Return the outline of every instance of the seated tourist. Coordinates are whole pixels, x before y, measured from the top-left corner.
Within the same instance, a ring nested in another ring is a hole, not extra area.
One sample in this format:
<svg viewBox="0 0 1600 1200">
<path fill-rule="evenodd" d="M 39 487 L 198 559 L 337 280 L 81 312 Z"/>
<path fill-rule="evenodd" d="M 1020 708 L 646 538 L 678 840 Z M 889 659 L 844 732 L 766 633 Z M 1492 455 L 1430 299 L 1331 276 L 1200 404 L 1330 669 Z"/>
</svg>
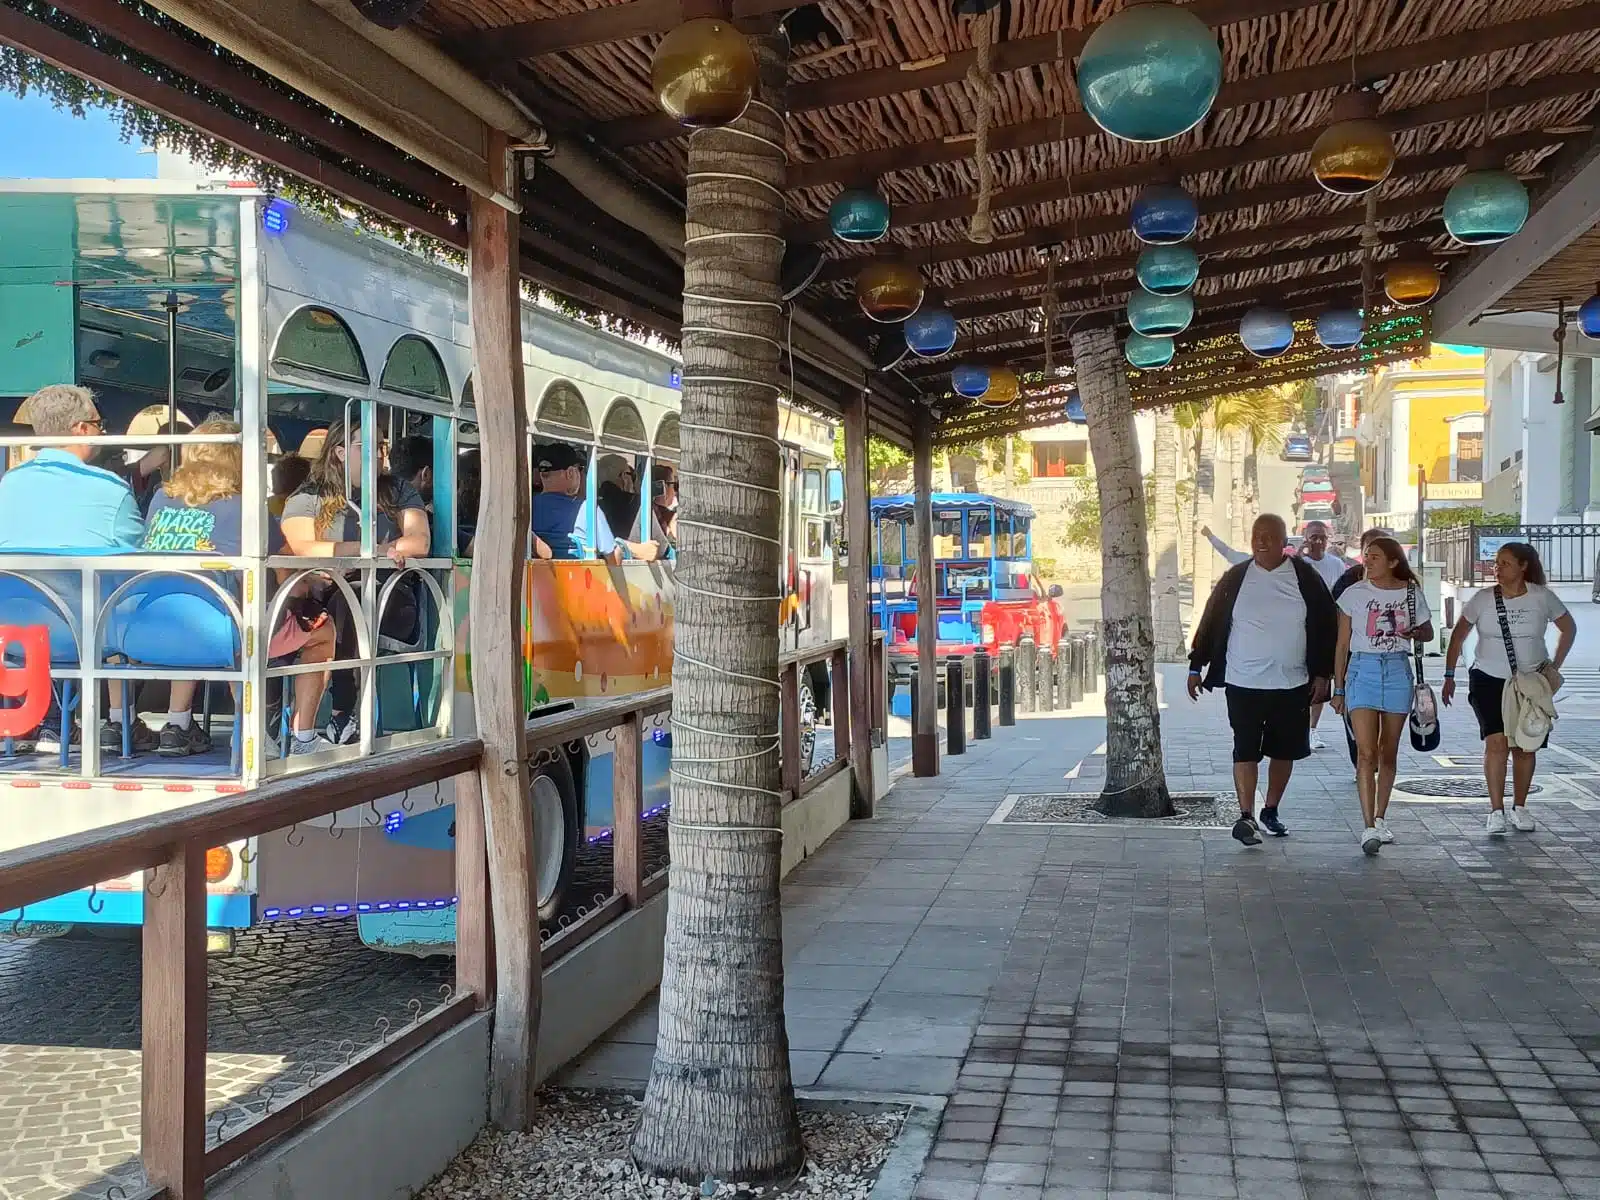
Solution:
<svg viewBox="0 0 1600 1200">
<path fill-rule="evenodd" d="M 267 502 L 268 513 L 274 518 L 281 519 L 286 501 L 307 481 L 312 463 L 298 454 L 287 454 L 279 457 L 271 469 L 271 493 Z"/>
<path fill-rule="evenodd" d="M 552 443 L 534 447 L 533 466 L 537 490 L 532 497 L 531 522 L 536 554 L 545 558 L 537 543 L 544 542 L 553 558 L 570 560 L 612 556 L 614 552 L 615 539 L 603 512 L 597 510 L 593 513 L 595 530 L 593 544 L 590 543 L 585 489 L 586 455 L 567 443 Z"/>
</svg>

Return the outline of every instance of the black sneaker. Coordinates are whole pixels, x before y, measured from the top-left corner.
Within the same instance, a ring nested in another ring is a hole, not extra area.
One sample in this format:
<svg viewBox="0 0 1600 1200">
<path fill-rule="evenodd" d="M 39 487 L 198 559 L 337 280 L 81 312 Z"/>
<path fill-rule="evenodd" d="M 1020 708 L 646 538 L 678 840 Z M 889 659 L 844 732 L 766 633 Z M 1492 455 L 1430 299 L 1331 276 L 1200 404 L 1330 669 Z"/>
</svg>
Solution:
<svg viewBox="0 0 1600 1200">
<path fill-rule="evenodd" d="M 135 753 L 146 752 L 158 749 L 159 741 L 157 734 L 141 721 L 136 720 L 132 727 L 132 748 Z M 101 728 L 99 738 L 101 752 L 121 754 L 122 749 L 122 727 L 119 721 L 106 721 Z"/>
<path fill-rule="evenodd" d="M 1261 814 L 1259 824 L 1277 837 L 1284 837 L 1288 835 L 1288 831 L 1279 818 L 1276 808 L 1272 809 L 1264 809 Z"/>
<path fill-rule="evenodd" d="M 1245 846 L 1256 846 L 1261 844 L 1262 842 L 1253 819 L 1242 815 L 1232 828 L 1232 837 Z"/>
<path fill-rule="evenodd" d="M 171 723 L 166 724 L 160 732 L 156 752 L 162 757 L 183 757 L 208 753 L 212 748 L 211 739 L 198 723 L 192 720 L 186 729 Z"/>
</svg>

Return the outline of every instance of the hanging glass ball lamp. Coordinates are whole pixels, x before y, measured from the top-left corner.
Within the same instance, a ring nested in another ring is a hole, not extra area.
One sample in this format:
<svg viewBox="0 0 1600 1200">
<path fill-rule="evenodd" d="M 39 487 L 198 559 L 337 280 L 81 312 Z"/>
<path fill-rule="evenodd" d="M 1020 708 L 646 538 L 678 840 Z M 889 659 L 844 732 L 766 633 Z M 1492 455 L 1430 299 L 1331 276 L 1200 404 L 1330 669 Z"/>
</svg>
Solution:
<svg viewBox="0 0 1600 1200">
<path fill-rule="evenodd" d="M 1199 216 L 1196 200 L 1177 183 L 1152 183 L 1142 189 L 1134 199 L 1130 212 L 1131 228 L 1141 242 L 1154 245 L 1170 245 L 1185 241 L 1196 232 Z"/>
<path fill-rule="evenodd" d="M 1127 305 L 1129 323 L 1135 332 L 1149 337 L 1170 338 L 1182 333 L 1192 321 L 1195 310 L 1193 295 L 1187 293 L 1161 296 L 1136 287 L 1130 294 Z"/>
<path fill-rule="evenodd" d="M 1318 137 L 1312 148 L 1310 159 L 1313 176 L 1324 189 L 1338 195 L 1361 195 L 1375 188 L 1388 177 L 1395 163 L 1396 153 L 1392 138 L 1386 127 L 1377 120 L 1379 98 L 1376 93 L 1363 89 L 1341 94 L 1334 102 L 1331 123 Z"/>
<path fill-rule="evenodd" d="M 1489 245 L 1505 241 L 1520 231 L 1528 218 L 1530 209 L 1529 195 L 1524 184 L 1504 168 L 1503 162 L 1480 148 L 1469 155 L 1466 173 L 1452 186 L 1445 199 L 1443 215 L 1446 228 L 1455 240 L 1469 246 Z"/>
<path fill-rule="evenodd" d="M 1363 319 L 1359 310 L 1340 308 L 1323 311 L 1316 319 L 1316 336 L 1319 343 L 1327 349 L 1336 350 L 1350 349 L 1359 344 L 1363 335 Z"/>
<path fill-rule="evenodd" d="M 1580 306 L 1577 312 L 1577 322 L 1584 335 L 1591 338 L 1600 338 L 1600 284 L 1596 284 L 1596 292 Z"/>
<path fill-rule="evenodd" d="M 1188 291 L 1198 279 L 1199 259 L 1195 251 L 1187 245 L 1149 245 L 1140 254 L 1135 267 L 1135 275 L 1140 285 L 1146 290 L 1157 295 L 1173 295 Z"/>
<path fill-rule="evenodd" d="M 874 188 L 847 188 L 836 197 L 830 206 L 828 217 L 831 231 L 836 238 L 849 243 L 871 243 L 884 238 L 890 226 L 891 212 L 888 200 Z"/>
<path fill-rule="evenodd" d="M 861 269 L 856 278 L 855 293 L 860 308 L 867 317 L 881 323 L 900 322 L 915 313 L 921 305 L 924 297 L 924 285 L 919 271 L 899 258 L 872 259 Z"/>
<path fill-rule="evenodd" d="M 715 18 L 697 18 L 681 24 L 660 40 L 651 64 L 652 86 L 659 106 L 679 123 L 694 129 L 729 124 L 743 114 L 758 86 L 758 66 L 749 40 L 728 21 Z"/>
<path fill-rule="evenodd" d="M 1136 0 L 1096 27 L 1085 43 L 1078 62 L 1076 78 L 1085 110 L 1101 128 L 1116 137 L 1135 142 L 1160 142 L 1177 136 L 1195 127 L 1212 108 L 1222 81 L 1222 56 L 1215 33 L 1189 9 L 1161 0 Z"/>
<path fill-rule="evenodd" d="M 1414 307 L 1430 303 L 1438 294 L 1442 281 L 1431 254 L 1425 246 L 1413 245 L 1403 248 L 1397 257 L 1386 265 L 1383 278 L 1385 295 L 1393 303 L 1402 307 Z"/>
<path fill-rule="evenodd" d="M 973 400 L 983 395 L 989 387 L 990 371 L 986 366 L 971 364 L 960 364 L 953 368 L 951 376 L 952 388 L 957 394 Z"/>
<path fill-rule="evenodd" d="M 988 386 L 978 398 L 980 405 L 991 408 L 999 408 L 1007 406 L 1014 402 L 1020 393 L 1020 382 L 1015 372 L 1009 368 L 993 368 L 989 373 Z"/>
<path fill-rule="evenodd" d="M 1288 314 L 1280 310 L 1263 306 L 1259 306 L 1248 311 L 1240 321 L 1239 337 L 1245 348 L 1258 358 L 1269 359 L 1281 356 L 1293 345 L 1295 335 L 1292 321 Z"/>
<path fill-rule="evenodd" d="M 939 357 L 949 352 L 954 346 L 957 336 L 957 319 L 949 309 L 941 304 L 925 304 L 905 320 L 903 327 L 905 340 L 913 353 L 921 357 Z"/>
<path fill-rule="evenodd" d="M 1124 348 L 1125 358 L 1130 365 L 1141 370 L 1151 370 L 1164 367 L 1171 363 L 1175 354 L 1175 339 L 1170 337 L 1152 337 L 1133 331 L 1127 337 Z"/>
</svg>

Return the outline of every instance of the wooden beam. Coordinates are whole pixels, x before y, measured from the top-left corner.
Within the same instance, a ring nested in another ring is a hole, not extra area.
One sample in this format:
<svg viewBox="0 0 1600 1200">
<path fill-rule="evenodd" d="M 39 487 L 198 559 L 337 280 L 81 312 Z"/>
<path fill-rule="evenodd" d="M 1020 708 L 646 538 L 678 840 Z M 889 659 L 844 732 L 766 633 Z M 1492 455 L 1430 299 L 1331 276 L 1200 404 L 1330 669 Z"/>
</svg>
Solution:
<svg viewBox="0 0 1600 1200">
<path fill-rule="evenodd" d="M 975 51 L 968 49 L 935 56 L 923 62 L 903 63 L 790 85 L 791 112 L 812 111 L 912 92 L 919 92 L 962 81 L 976 61 Z M 1076 57 L 1096 25 L 1052 31 L 1031 36 L 1001 41 L 992 48 L 992 70 L 997 73 L 1022 70 Z M 1188 8 L 1213 28 L 1321 6 L 1328 0 L 1196 0 Z M 642 113 L 602 123 L 597 132 L 600 141 L 619 147 L 682 137 L 689 131 L 662 113 Z"/>
<path fill-rule="evenodd" d="M 1152 163 L 1148 161 L 1061 178 L 1045 179 L 995 191 L 991 200 L 991 211 L 1071 200 L 1080 197 L 1139 186 L 1150 178 Z M 1213 146 L 1171 158 L 1171 167 L 1181 175 L 1227 170 L 1250 163 L 1307 153 L 1322 130 L 1314 127 L 1247 140 L 1243 145 Z M 1546 76 L 1517 87 L 1497 90 L 1487 101 L 1491 113 L 1547 100 L 1600 90 L 1600 71 Z M 1480 94 L 1455 97 L 1385 114 L 1384 123 L 1396 131 L 1470 118 L 1484 112 L 1485 98 Z M 970 218 L 977 202 L 975 195 L 963 194 L 894 208 L 893 227 L 898 229 Z M 826 218 L 799 225 L 789 233 L 791 240 L 813 242 L 830 241 L 832 234 Z M 1296 190 L 1309 195 L 1321 194 L 1321 186 L 1309 178 Z M 1460 165 L 1465 152 L 1455 148 L 1449 152 L 1447 165 Z"/>
<path fill-rule="evenodd" d="M 476 769 L 452 779 L 455 800 L 456 941 L 456 991 L 474 996 L 476 1010 L 487 1010 L 493 1003 L 496 986 L 488 854 L 487 828 L 483 806 L 484 790 L 481 771 Z"/>
<path fill-rule="evenodd" d="M 1428 38 L 1351 59 L 1347 56 L 1285 71 L 1232 80 L 1222 87 L 1211 113 L 1347 86 L 1352 78 L 1368 81 L 1494 53 L 1505 49 L 1600 29 L 1600 3 L 1585 4 L 1437 38 Z M 791 191 L 874 179 L 887 173 L 971 159 L 971 139 L 935 138 L 792 165 L 788 185 Z M 1102 132 L 1084 110 L 990 129 L 987 144 L 992 154 L 1098 135 Z M 1321 128 L 1309 131 L 1312 141 Z M 1475 102 L 1481 112 L 1481 92 Z"/>
<path fill-rule="evenodd" d="M 871 676 L 870 549 L 871 543 L 868 462 L 868 389 L 864 387 L 849 398 L 844 409 L 845 478 L 843 523 L 848 541 L 848 561 L 846 567 L 849 656 L 848 710 L 849 714 L 849 751 L 855 783 L 851 817 L 862 819 L 874 816 L 875 800 L 872 753 Z M 834 714 L 841 712 L 837 692 L 831 700 Z"/>
<path fill-rule="evenodd" d="M 144 874 L 141 1007 L 141 1155 L 150 1186 L 162 1188 L 171 1200 L 203 1200 L 205 1189 L 207 997 L 205 843 L 190 839 L 172 847 L 163 866 Z"/>
<path fill-rule="evenodd" d="M 530 497 L 524 448 L 527 428 L 521 349 L 521 320 L 515 216 L 490 201 L 474 194 L 470 214 L 469 288 L 482 471 L 476 560 L 471 594 L 475 711 L 484 750 L 482 770 L 498 980 L 490 1064 L 489 1116 L 501 1129 L 526 1130 L 532 1119 L 535 1095 L 535 1065 L 541 997 L 534 816 L 530 803 L 524 737 L 521 636 L 522 598 Z M 504 134 L 493 132 L 488 152 L 497 178 L 509 176 Z"/>
<path fill-rule="evenodd" d="M 916 557 L 918 573 L 917 620 L 917 702 L 914 708 L 912 744 L 913 772 L 916 777 L 931 777 L 939 775 L 937 619 L 932 495 L 932 435 L 930 415 L 924 407 L 915 413 L 913 457 Z"/>
<path fill-rule="evenodd" d="M 642 778 L 642 723 L 638 714 L 633 712 L 615 731 L 613 759 L 613 880 L 616 893 L 625 897 L 629 908 L 636 909 L 643 901 L 642 808 L 643 787 Z"/>
<path fill-rule="evenodd" d="M 451 39 L 451 47 L 475 64 L 502 64 L 565 51 L 665 33 L 689 15 L 682 0 L 633 0 L 572 14 L 475 30 Z M 734 21 L 743 21 L 794 9 L 796 0 L 732 0 L 731 10 Z"/>
</svg>

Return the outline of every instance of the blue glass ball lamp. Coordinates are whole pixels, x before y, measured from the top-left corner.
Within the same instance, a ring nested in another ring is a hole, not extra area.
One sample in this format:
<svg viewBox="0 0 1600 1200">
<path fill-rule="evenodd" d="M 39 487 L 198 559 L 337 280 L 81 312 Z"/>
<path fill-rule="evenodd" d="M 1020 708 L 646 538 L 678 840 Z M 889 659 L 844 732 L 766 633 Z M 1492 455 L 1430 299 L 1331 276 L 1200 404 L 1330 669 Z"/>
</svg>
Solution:
<svg viewBox="0 0 1600 1200">
<path fill-rule="evenodd" d="M 1187 245 L 1149 245 L 1141 252 L 1135 267 L 1135 277 L 1145 290 L 1157 295 L 1173 295 L 1188 291 L 1198 279 L 1199 258 L 1195 251 Z"/>
<path fill-rule="evenodd" d="M 862 244 L 876 242 L 885 236 L 890 226 L 891 208 L 887 199 L 875 188 L 867 187 L 845 188 L 830 204 L 828 220 L 831 231 L 836 238 L 847 243 Z"/>
<path fill-rule="evenodd" d="M 1154 338 L 1172 338 L 1186 330 L 1193 319 L 1195 308 L 1193 296 L 1187 293 L 1165 296 L 1161 296 L 1136 287 L 1130 294 L 1127 304 L 1128 320 L 1135 333 Z"/>
<path fill-rule="evenodd" d="M 907 318 L 902 326 L 905 340 L 912 352 L 920 357 L 931 358 L 942 356 L 954 348 L 957 336 L 957 318 L 944 304 L 925 302 L 913 315 Z"/>
<path fill-rule="evenodd" d="M 1240 339 L 1245 348 L 1258 358 L 1269 359 L 1281 356 L 1293 345 L 1295 335 L 1292 321 L 1288 315 L 1280 310 L 1263 306 L 1259 306 L 1248 311 L 1241 320 L 1239 334 Z"/>
<path fill-rule="evenodd" d="M 1151 337 L 1135 332 L 1128 334 L 1124 347 L 1125 358 L 1130 365 L 1141 370 L 1159 369 L 1171 363 L 1175 354 L 1175 339 L 1170 337 Z"/>
<path fill-rule="evenodd" d="M 1600 284 L 1596 284 L 1596 292 L 1578 308 L 1577 315 L 1577 322 L 1584 335 L 1591 338 L 1600 338 Z"/>
<path fill-rule="evenodd" d="M 1333 350 L 1343 350 L 1352 348 L 1359 344 L 1363 335 L 1363 317 L 1359 310 L 1340 308 L 1326 310 L 1319 315 L 1316 321 L 1316 336 L 1319 343 L 1325 348 Z"/>
<path fill-rule="evenodd" d="M 957 394 L 966 398 L 975 399 L 981 396 L 989 387 L 990 372 L 986 366 L 974 364 L 960 364 L 953 368 L 951 377 L 952 387 Z"/>
<path fill-rule="evenodd" d="M 1194 197 L 1176 183 L 1158 182 L 1144 187 L 1134 199 L 1130 212 L 1130 221 L 1133 232 L 1141 242 L 1152 245 L 1171 245 L 1183 242 L 1195 234 L 1198 223 L 1198 209 Z"/>
<path fill-rule="evenodd" d="M 1446 197 L 1443 214 L 1446 228 L 1456 241 L 1469 246 L 1491 245 L 1507 240 L 1521 230 L 1529 215 L 1530 203 L 1526 186 L 1498 161 L 1480 149 L 1469 155 L 1466 173 L 1451 188 Z"/>
<path fill-rule="evenodd" d="M 1161 0 L 1136 0 L 1094 29 L 1084 45 L 1077 66 L 1076 79 L 1085 110 L 1102 129 L 1116 137 L 1133 142 L 1160 142 L 1192 129 L 1209 113 L 1222 81 L 1222 56 L 1215 33 L 1189 9 Z"/>
</svg>

